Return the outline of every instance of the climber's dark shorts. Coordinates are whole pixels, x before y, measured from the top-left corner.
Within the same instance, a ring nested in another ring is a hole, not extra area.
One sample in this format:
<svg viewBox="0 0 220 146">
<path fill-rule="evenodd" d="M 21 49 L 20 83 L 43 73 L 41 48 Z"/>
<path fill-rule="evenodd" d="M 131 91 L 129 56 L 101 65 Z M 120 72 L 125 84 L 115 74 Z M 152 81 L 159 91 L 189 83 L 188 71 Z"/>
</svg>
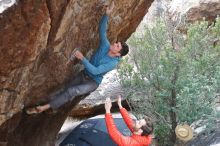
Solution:
<svg viewBox="0 0 220 146">
<path fill-rule="evenodd" d="M 99 85 L 90 77 L 83 71 L 82 71 L 75 76 L 73 78 L 67 85 L 67 86 L 58 93 L 52 96 L 52 100 L 49 103 L 52 109 L 56 109 L 63 105 L 64 104 L 71 101 L 77 96 L 86 94 L 91 92 L 97 89 Z"/>
</svg>

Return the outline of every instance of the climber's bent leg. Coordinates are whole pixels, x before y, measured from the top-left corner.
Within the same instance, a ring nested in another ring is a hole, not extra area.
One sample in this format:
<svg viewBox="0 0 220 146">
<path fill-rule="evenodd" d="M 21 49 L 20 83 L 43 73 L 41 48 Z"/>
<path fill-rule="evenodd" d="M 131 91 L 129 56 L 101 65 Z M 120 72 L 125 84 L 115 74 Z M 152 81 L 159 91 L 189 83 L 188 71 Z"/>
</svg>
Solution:
<svg viewBox="0 0 220 146">
<path fill-rule="evenodd" d="M 91 79 L 87 79 L 89 80 L 84 80 L 80 85 L 76 85 L 68 88 L 64 90 L 64 91 L 57 95 L 55 95 L 55 96 L 49 103 L 49 104 L 52 109 L 56 109 L 63 105 L 64 104 L 68 102 L 73 100 L 76 96 L 83 95 L 91 92 L 97 89 L 98 88 L 98 84 L 93 80 Z"/>
</svg>

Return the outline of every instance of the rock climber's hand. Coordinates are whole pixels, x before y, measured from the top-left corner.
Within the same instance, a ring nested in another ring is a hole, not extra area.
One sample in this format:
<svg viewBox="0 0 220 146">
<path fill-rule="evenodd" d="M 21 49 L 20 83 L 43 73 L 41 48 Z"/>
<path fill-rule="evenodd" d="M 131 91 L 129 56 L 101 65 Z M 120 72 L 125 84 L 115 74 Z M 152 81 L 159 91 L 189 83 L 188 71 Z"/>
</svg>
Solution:
<svg viewBox="0 0 220 146">
<path fill-rule="evenodd" d="M 78 50 L 76 51 L 75 51 L 74 55 L 77 59 L 82 60 L 83 60 L 84 57 L 82 53 Z"/>
<path fill-rule="evenodd" d="M 114 5 L 114 1 L 109 5 L 111 6 L 107 6 L 106 13 L 107 15 L 111 14 L 112 10 L 113 12 Z"/>
</svg>

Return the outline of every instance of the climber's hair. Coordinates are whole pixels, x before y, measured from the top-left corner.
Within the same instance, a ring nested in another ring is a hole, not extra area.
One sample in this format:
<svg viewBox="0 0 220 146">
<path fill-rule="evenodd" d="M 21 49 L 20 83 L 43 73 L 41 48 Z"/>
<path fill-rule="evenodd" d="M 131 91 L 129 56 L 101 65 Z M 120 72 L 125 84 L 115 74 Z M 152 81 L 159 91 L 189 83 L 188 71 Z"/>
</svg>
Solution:
<svg viewBox="0 0 220 146">
<path fill-rule="evenodd" d="M 129 50 L 129 49 L 128 45 L 124 42 L 121 41 L 121 44 L 122 48 L 119 53 L 120 53 L 121 58 L 122 57 L 128 54 Z"/>
<path fill-rule="evenodd" d="M 146 125 L 142 126 L 141 128 L 143 131 L 141 135 L 143 136 L 147 136 L 153 133 L 154 127 L 152 122 L 150 118 L 146 116 L 144 118 L 145 122 L 146 120 Z"/>
</svg>

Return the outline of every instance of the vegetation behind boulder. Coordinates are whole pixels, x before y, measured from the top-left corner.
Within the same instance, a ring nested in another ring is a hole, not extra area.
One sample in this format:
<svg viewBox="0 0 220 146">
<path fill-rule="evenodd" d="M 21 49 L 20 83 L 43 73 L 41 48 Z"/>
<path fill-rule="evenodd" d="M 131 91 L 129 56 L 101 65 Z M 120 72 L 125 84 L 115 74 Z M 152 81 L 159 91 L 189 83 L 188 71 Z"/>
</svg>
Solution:
<svg viewBox="0 0 220 146">
<path fill-rule="evenodd" d="M 220 20 L 218 17 L 215 23 L 210 25 L 207 21 L 196 22 L 185 26 L 187 31 L 185 35 L 179 32 L 176 25 L 165 20 L 158 20 L 154 26 L 144 28 L 141 33 L 135 33 L 128 41 L 132 49 L 131 57 L 124 60 L 121 65 L 119 71 L 121 82 L 126 91 L 128 99 L 131 104 L 133 109 L 137 116 L 147 115 L 151 117 L 155 120 L 155 134 L 158 139 L 160 145 L 164 146 L 168 145 L 170 146 L 176 144 L 175 128 L 178 123 L 186 123 L 190 124 L 198 120 L 204 120 L 209 124 L 216 118 L 217 114 L 214 108 L 215 99 L 220 87 L 220 41 Z"/>
</svg>

